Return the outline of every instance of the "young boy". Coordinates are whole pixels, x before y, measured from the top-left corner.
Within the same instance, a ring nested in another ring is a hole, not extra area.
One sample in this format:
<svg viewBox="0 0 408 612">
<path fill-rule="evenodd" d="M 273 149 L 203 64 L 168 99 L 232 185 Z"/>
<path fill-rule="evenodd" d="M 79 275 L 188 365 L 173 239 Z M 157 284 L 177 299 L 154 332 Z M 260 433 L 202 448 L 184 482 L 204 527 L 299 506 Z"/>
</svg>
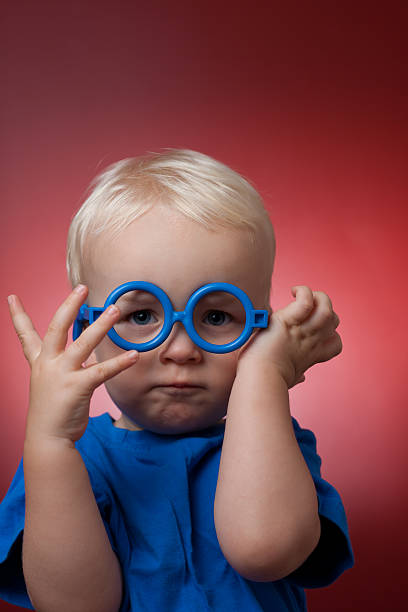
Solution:
<svg viewBox="0 0 408 612">
<path fill-rule="evenodd" d="M 0 598 L 41 612 L 188 611 L 306 611 L 304 588 L 326 586 L 354 563 L 342 501 L 333 487 L 321 478 L 314 435 L 290 417 L 288 389 L 304 379 L 304 372 L 315 363 L 331 359 L 341 351 L 341 341 L 336 331 L 339 321 L 326 294 L 301 286 L 292 289 L 294 300 L 285 308 L 273 314 L 268 302 L 275 246 L 272 227 L 259 195 L 242 177 L 219 162 L 193 151 L 174 150 L 114 163 L 94 181 L 92 191 L 71 224 L 68 241 L 68 271 L 74 290 L 56 312 L 42 341 L 17 296 L 9 297 L 12 320 L 32 371 L 23 461 L 0 508 Z M 108 413 L 89 419 L 89 404 L 93 391 L 103 383 L 122 416 L 115 422 Z M 267 328 L 255 327 L 240 347 L 233 344 L 243 331 L 252 306 L 256 312 L 252 323 L 263 320 Z M 217 285 L 199 298 L 199 289 L 211 283 L 226 283 L 232 294 Z M 134 283 L 115 293 L 110 307 L 102 310 L 108 295 L 128 282 Z M 77 339 L 66 348 L 69 329 L 74 323 Z M 172 315 L 172 325 L 158 342 L 157 337 Z M 88 320 L 93 308 L 99 308 L 94 322 Z M 243 305 L 241 290 L 252 304 Z"/>
</svg>

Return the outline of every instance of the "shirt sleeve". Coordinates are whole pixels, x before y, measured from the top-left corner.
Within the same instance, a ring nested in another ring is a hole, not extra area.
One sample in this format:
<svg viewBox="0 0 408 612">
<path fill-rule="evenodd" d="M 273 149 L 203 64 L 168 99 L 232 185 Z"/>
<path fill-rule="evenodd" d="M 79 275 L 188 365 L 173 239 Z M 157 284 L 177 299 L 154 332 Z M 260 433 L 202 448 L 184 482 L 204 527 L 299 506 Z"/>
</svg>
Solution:
<svg viewBox="0 0 408 612">
<path fill-rule="evenodd" d="M 22 459 L 7 493 L 0 505 L 0 599 L 24 608 L 34 609 L 28 596 L 23 573 L 22 562 L 22 541 L 25 518 L 25 491 L 23 467 Z M 86 465 L 97 504 L 99 508 L 112 548 L 116 553 L 116 541 L 111 529 L 112 518 L 110 504 L 100 485 L 100 480 L 89 464 Z"/>
<path fill-rule="evenodd" d="M 319 542 L 316 548 L 308 558 L 299 568 L 289 575 L 287 579 L 295 584 L 304 588 L 314 588 L 327 586 L 333 582 L 347 569 L 351 568 L 354 563 L 354 559 L 345 511 L 340 495 L 333 486 L 321 477 L 321 459 L 317 453 L 315 436 L 312 431 L 301 428 L 296 420 L 292 418 L 296 437 L 305 460 L 308 466 L 315 484 L 318 500 L 318 510 L 321 522 L 321 534 Z"/>
<path fill-rule="evenodd" d="M 0 505 L 0 598 L 10 603 L 29 609 L 34 609 L 29 599 L 25 584 L 22 567 L 22 540 L 25 517 L 25 501 L 23 465 L 21 461 L 7 493 Z"/>
</svg>

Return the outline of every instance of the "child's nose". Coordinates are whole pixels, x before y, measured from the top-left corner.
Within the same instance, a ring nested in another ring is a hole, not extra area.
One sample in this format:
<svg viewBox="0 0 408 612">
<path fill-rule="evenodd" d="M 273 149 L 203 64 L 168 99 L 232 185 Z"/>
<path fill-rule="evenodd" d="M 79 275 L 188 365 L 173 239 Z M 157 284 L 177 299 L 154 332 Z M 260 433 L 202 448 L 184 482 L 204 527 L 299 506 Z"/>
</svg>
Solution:
<svg viewBox="0 0 408 612">
<path fill-rule="evenodd" d="M 192 361 L 197 362 L 201 361 L 202 355 L 201 350 L 191 339 L 181 322 L 176 322 L 170 334 L 163 344 L 158 347 L 160 354 L 160 358 L 162 361 L 171 360 L 182 363 L 186 361 Z"/>
</svg>

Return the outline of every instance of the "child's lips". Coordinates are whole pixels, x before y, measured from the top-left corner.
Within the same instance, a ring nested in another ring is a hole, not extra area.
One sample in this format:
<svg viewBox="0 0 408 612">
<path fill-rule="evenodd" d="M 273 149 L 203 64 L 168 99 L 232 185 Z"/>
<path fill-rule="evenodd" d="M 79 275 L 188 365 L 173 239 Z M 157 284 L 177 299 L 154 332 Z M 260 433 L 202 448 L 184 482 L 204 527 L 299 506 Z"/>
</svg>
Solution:
<svg viewBox="0 0 408 612">
<path fill-rule="evenodd" d="M 183 388 L 187 387 L 196 388 L 202 388 L 202 386 L 188 381 L 184 381 L 186 382 L 176 382 L 164 383 L 157 386 L 164 387 L 170 387 Z"/>
<path fill-rule="evenodd" d="M 190 393 L 204 388 L 202 386 L 191 384 L 193 383 L 172 383 L 168 384 L 159 385 L 156 387 L 166 393 L 174 394 L 181 393 Z"/>
</svg>

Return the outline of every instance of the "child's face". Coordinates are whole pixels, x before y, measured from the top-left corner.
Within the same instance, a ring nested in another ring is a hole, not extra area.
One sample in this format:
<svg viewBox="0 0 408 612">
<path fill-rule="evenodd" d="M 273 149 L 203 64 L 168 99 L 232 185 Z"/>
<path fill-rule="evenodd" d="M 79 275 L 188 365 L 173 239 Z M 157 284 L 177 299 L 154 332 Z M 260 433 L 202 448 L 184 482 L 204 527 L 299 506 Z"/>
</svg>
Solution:
<svg viewBox="0 0 408 612">
<path fill-rule="evenodd" d="M 262 260 L 269 251 L 260 238 L 256 248 L 251 246 L 248 233 L 240 230 L 218 229 L 213 232 L 165 206 L 157 205 L 121 232 L 120 237 L 113 240 L 107 232 L 94 240 L 87 259 L 86 281 L 90 290 L 88 304 L 94 306 L 102 306 L 111 291 L 123 282 L 140 280 L 152 282 L 165 290 L 177 312 L 183 310 L 190 295 L 198 288 L 206 283 L 220 281 L 235 284 L 246 292 L 255 308 L 268 308 L 268 284 L 262 271 L 271 264 Z M 130 429 L 146 429 L 159 433 L 175 434 L 198 430 L 214 425 L 226 414 L 230 392 L 235 376 L 239 351 L 223 354 L 215 354 L 204 351 L 194 344 L 181 323 L 176 323 L 166 341 L 155 349 L 139 354 L 138 362 L 106 383 L 106 387 L 113 401 L 123 414 L 117 425 Z M 123 352 L 106 336 L 94 352 L 99 362 Z M 165 386 L 177 382 L 184 382 L 198 387 L 179 389 Z"/>
</svg>

